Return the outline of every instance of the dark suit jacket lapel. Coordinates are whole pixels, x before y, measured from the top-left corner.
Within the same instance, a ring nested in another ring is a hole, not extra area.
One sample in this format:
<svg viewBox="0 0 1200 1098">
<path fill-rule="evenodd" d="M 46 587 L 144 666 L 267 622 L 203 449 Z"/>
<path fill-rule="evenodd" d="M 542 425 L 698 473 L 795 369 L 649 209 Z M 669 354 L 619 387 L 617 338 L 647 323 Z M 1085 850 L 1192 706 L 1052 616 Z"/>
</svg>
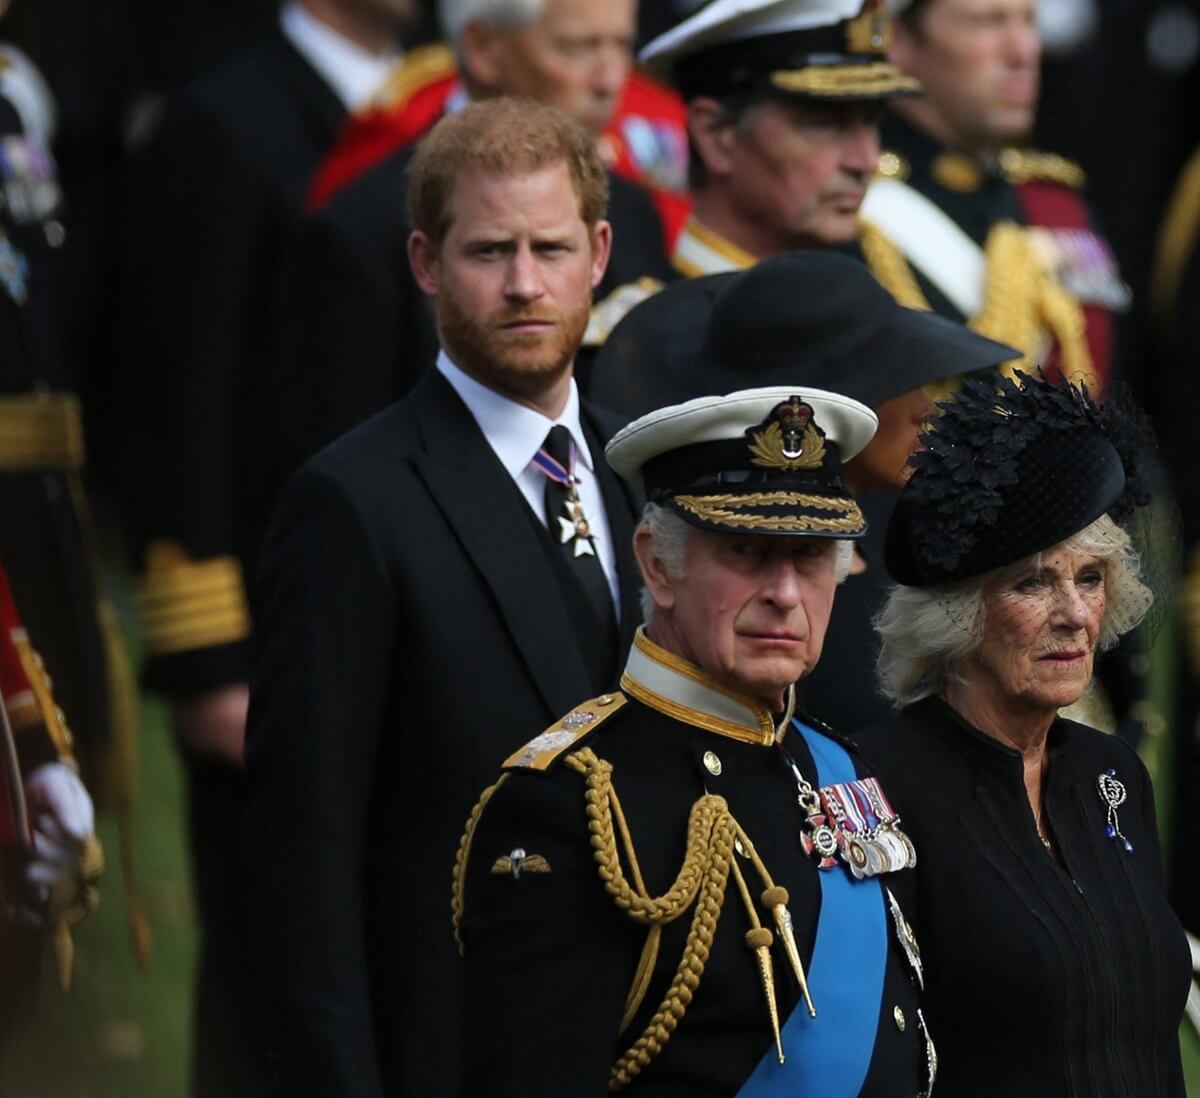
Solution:
<svg viewBox="0 0 1200 1098">
<path fill-rule="evenodd" d="M 614 417 L 584 402 L 582 419 L 603 497 L 616 556 L 620 597 L 619 626 L 621 649 L 617 666 L 623 666 L 624 657 L 633 639 L 633 634 L 642 620 L 640 593 L 643 583 L 632 549 L 633 534 L 640 512 L 641 500 L 624 480 L 615 474 L 604 458 L 604 445 L 615 431 Z"/>
<path fill-rule="evenodd" d="M 575 641 L 573 627 L 559 599 L 555 580 L 548 574 L 524 498 L 491 449 L 473 417 L 441 374 L 430 368 L 411 396 L 426 452 L 414 458 L 415 469 L 495 597 L 507 627 L 552 716 L 560 716 L 591 694 L 591 680 Z"/>
</svg>

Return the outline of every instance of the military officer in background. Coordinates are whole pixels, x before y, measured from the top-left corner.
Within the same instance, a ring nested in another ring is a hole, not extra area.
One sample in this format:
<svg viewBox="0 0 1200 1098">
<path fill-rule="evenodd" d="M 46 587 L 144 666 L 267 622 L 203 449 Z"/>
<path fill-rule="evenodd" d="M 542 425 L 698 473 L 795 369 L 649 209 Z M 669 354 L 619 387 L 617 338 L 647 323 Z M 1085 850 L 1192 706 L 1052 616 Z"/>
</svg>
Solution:
<svg viewBox="0 0 1200 1098">
<path fill-rule="evenodd" d="M 468 103 L 506 95 L 522 95 L 563 109 L 597 136 L 601 152 L 610 143 L 623 88 L 631 70 L 637 0 L 547 0 L 515 7 L 507 0 L 447 0 L 442 15 L 456 57 L 456 73 L 451 80 L 443 60 L 422 76 L 419 65 L 410 70 L 411 97 L 388 110 L 381 123 L 389 152 L 335 192 L 306 221 L 280 293 L 271 347 L 273 389 L 281 395 L 278 414 L 264 434 L 260 501 L 267 508 L 284 479 L 318 449 L 408 392 L 436 352 L 436 332 L 425 301 L 413 281 L 404 252 L 409 231 L 405 208 L 407 174 L 418 137 L 437 121 Z M 663 226 L 648 191 L 611 168 L 608 217 L 614 228 L 613 254 L 595 299 L 602 302 L 614 287 L 642 280 L 656 289 L 670 275 Z"/>
<path fill-rule="evenodd" d="M 68 715 L 75 736 L 69 752 L 102 808 L 116 811 L 121 828 L 127 827 L 133 794 L 133 754 L 136 717 L 131 675 L 113 609 L 108 600 L 83 485 L 86 451 L 78 388 L 81 378 L 63 343 L 71 320 L 63 308 L 63 264 L 71 244 L 53 148 L 57 111 L 51 92 L 29 57 L 10 41 L 0 42 L 0 517 L 0 557 L 15 590 L 15 610 L 38 642 L 40 673 L 53 681 L 57 706 Z M 140 960 L 148 944 L 142 914 L 131 891 L 130 917 Z M 132 866 L 125 864 L 126 884 L 131 884 Z"/>
<path fill-rule="evenodd" d="M 916 854 L 877 779 L 849 745 L 794 709 L 795 684 L 818 662 L 835 590 L 866 523 L 842 481 L 841 466 L 870 442 L 876 416 L 855 400 L 801 385 L 781 385 L 703 398 L 650 413 L 618 433 L 605 452 L 615 470 L 644 485 L 648 502 L 634 537 L 646 611 L 617 690 L 581 703 L 511 756 L 468 820 L 455 869 L 452 911 L 466 962 L 466 1095 L 596 1098 L 615 1090 L 632 1095 L 742 1095 L 913 1096 L 930 1092 L 936 1060 L 919 1008 L 920 952 L 903 910 Z M 865 843 L 860 816 L 869 804 L 874 829 Z"/>
<path fill-rule="evenodd" d="M 291 0 L 279 8 L 272 33 L 181 90 L 167 106 L 152 138 L 130 165 L 121 253 L 117 356 L 127 451 L 125 457 L 128 522 L 141 573 L 139 593 L 147 686 L 167 697 L 185 769 L 192 876 L 201 934 L 193 1023 L 192 1094 L 233 1098 L 265 1092 L 242 903 L 238 848 L 250 633 L 247 580 L 267 516 L 250 489 L 256 445 L 277 399 L 263 375 L 269 305 L 312 173 L 348 115 L 381 85 L 397 60 L 402 20 L 414 11 L 414 0 Z"/>
<path fill-rule="evenodd" d="M 317 209 L 374 164 L 415 141 L 443 115 L 491 83 L 508 93 L 544 100 L 572 114 L 599 134 L 600 148 L 607 166 L 621 177 L 645 187 L 655 199 L 670 242 L 688 215 L 685 107 L 676 92 L 630 64 L 633 28 L 625 0 L 600 7 L 585 0 L 532 0 L 515 20 L 510 7 L 492 0 L 441 0 L 437 11 L 446 42 L 413 50 L 369 105 L 355 114 L 313 179 L 309 204 Z M 645 6 L 644 0 L 632 6 L 639 16 Z"/>
<path fill-rule="evenodd" d="M 1128 307 L 1129 295 L 1106 241 L 1093 228 L 1082 196 L 1083 172 L 1063 158 L 1019 148 L 1032 130 L 1038 100 L 1040 45 L 1035 19 L 1035 0 L 890 0 L 897 16 L 889 55 L 899 67 L 922 82 L 924 96 L 895 104 L 884 126 L 885 153 L 862 209 L 862 247 L 872 271 L 904 305 L 932 309 L 1021 349 L 1029 365 L 1059 369 L 1101 394 L 1113 373 L 1114 316 Z"/>
<path fill-rule="evenodd" d="M 94 805 L 79 776 L 71 734 L 55 698 L 44 663 L 21 622 L 6 573 L 0 565 L 0 990 L 0 1054 L 8 1038 L 19 1037 L 20 1020 L 32 1007 L 47 940 L 53 945 L 61 986 L 69 987 L 74 960 L 69 926 L 94 908 L 97 898 L 95 883 L 104 859 L 94 833 Z"/>
<path fill-rule="evenodd" d="M 918 91 L 918 84 L 889 63 L 884 52 L 889 18 L 879 5 L 858 0 L 716 0 L 645 46 L 641 58 L 676 83 L 687 101 L 693 212 L 675 246 L 672 261 L 677 273 L 686 278 L 744 269 L 761 259 L 801 249 L 847 246 L 856 239 L 858 209 L 879 160 L 879 121 L 886 99 Z M 600 346 L 588 388 L 599 402 L 634 415 L 648 408 L 629 401 L 646 363 L 688 363 L 696 352 L 711 302 L 712 284 L 699 284 L 672 287 L 670 301 L 655 300 L 655 286 L 631 287 L 598 310 L 587 341 Z M 615 335 L 613 329 L 627 312 L 630 316 Z"/>
</svg>

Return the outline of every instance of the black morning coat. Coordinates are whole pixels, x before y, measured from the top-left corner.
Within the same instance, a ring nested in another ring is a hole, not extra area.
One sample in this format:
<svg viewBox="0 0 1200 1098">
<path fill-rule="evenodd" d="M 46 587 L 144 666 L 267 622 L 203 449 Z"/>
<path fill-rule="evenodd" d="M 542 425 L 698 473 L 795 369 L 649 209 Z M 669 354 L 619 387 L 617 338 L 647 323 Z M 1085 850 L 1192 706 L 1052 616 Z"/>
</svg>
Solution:
<svg viewBox="0 0 1200 1098">
<path fill-rule="evenodd" d="M 617 424 L 585 404 L 583 418 L 617 552 L 622 640 L 620 651 L 593 652 L 598 631 L 587 624 L 589 609 L 575 576 L 557 570 L 560 548 L 541 525 L 449 383 L 431 368 L 410 395 L 324 450 L 289 481 L 262 552 L 247 756 L 249 802 L 244 837 L 251 911 L 275 1035 L 276 1070 L 287 1096 L 381 1098 L 457 1096 L 460 1069 L 461 969 L 449 923 L 450 872 L 467 811 L 510 753 L 577 702 L 612 686 L 640 615 L 631 543 L 636 502 L 602 459 L 602 444 Z"/>
<path fill-rule="evenodd" d="M 177 541 L 195 561 L 230 555 L 249 568 L 268 513 L 251 489 L 250 465 L 276 398 L 263 379 L 267 318 L 288 241 L 300 219 L 309 179 L 344 122 L 346 109 L 327 84 L 277 29 L 263 42 L 213 71 L 169 105 L 157 134 L 131 170 L 122 253 L 118 359 L 129 421 L 127 454 L 130 518 L 139 552 L 154 538 Z M 171 693 L 187 694 L 247 678 L 248 645 L 238 641 L 152 659 L 146 670 L 149 681 Z"/>
<path fill-rule="evenodd" d="M 406 208 L 407 169 L 414 149 L 410 145 L 390 155 L 337 193 L 326 206 L 306 219 L 282 285 L 273 322 L 271 363 L 277 407 L 264 436 L 262 496 L 270 499 L 289 474 L 318 449 L 408 392 L 438 349 L 431 308 L 415 284 L 407 259 L 408 222 Z M 663 227 L 647 190 L 609 172 L 610 194 L 608 217 L 613 227 L 613 250 L 605 277 L 595 293 L 597 303 L 616 287 L 645 276 L 665 280 L 673 277 L 666 258 Z"/>
<path fill-rule="evenodd" d="M 1043 815 L 1060 856 L 1051 857 L 1038 837 L 1018 753 L 972 727 L 940 699 L 928 698 L 907 708 L 891 720 L 856 735 L 856 742 L 887 777 L 894 805 L 918 848 L 917 907 L 925 977 L 924 1008 L 939 1051 L 937 1098 L 1184 1098 L 1178 1038 L 1190 971 L 1187 942 L 1164 894 L 1151 781 L 1135 752 L 1119 739 L 1061 718 L 1051 727 Z M 1128 797 L 1117 810 L 1117 825 L 1133 849 L 1106 835 L 1107 808 L 1097 781 L 1111 770 Z"/>
</svg>

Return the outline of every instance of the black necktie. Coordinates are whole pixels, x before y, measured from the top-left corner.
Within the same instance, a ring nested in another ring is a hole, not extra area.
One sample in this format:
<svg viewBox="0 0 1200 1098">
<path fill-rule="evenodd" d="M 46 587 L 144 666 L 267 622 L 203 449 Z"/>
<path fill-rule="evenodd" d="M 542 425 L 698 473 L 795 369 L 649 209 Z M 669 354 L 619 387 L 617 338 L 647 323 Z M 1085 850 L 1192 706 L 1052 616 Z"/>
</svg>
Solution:
<svg viewBox="0 0 1200 1098">
<path fill-rule="evenodd" d="M 599 560 L 589 524 L 578 495 L 577 486 L 573 481 L 574 466 L 570 431 L 562 425 L 555 425 L 549 432 L 542 449 L 565 475 L 562 479 L 573 479 L 569 485 L 562 483 L 543 468 L 545 474 L 544 505 L 549 532 L 567 558 L 571 570 L 579 580 L 603 628 L 615 637 L 615 616 L 611 591 Z"/>
</svg>

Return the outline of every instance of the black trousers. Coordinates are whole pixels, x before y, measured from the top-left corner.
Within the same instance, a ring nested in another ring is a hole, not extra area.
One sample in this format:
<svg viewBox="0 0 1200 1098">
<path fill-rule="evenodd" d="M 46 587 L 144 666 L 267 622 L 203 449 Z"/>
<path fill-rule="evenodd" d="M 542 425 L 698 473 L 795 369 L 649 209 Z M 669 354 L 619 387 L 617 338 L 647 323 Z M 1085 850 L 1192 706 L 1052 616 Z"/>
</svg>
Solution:
<svg viewBox="0 0 1200 1098">
<path fill-rule="evenodd" d="M 247 929 L 240 843 L 244 779 L 240 770 L 224 762 L 184 753 L 193 892 L 198 917 L 200 942 L 195 988 L 190 1079 L 192 1098 L 261 1098 L 271 1092 L 267 1072 L 264 1016 L 259 1007 L 256 967 Z"/>
</svg>

